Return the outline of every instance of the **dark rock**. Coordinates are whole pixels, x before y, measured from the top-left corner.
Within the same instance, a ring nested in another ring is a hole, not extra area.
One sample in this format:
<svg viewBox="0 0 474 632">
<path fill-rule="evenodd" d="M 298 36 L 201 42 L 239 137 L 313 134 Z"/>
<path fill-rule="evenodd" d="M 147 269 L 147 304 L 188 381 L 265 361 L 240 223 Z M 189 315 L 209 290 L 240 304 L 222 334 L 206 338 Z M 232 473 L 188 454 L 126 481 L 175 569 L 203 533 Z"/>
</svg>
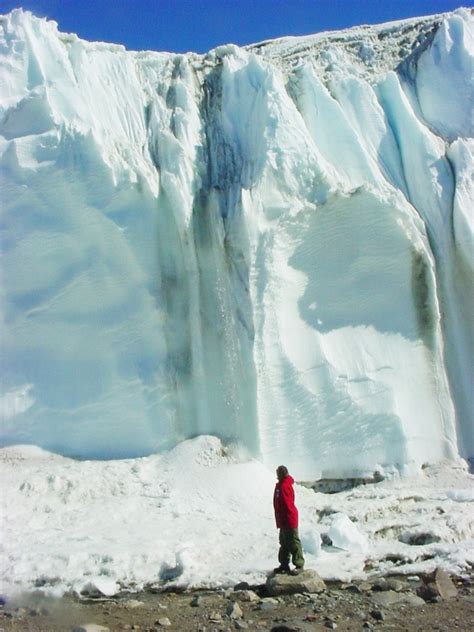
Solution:
<svg viewBox="0 0 474 632">
<path fill-rule="evenodd" d="M 423 584 L 419 586 L 416 592 L 418 596 L 428 603 L 436 601 L 438 597 L 438 591 L 436 586 L 434 582 L 427 584 Z"/>
<path fill-rule="evenodd" d="M 289 575 L 273 575 L 269 577 L 266 583 L 266 588 L 267 594 L 272 596 L 293 594 L 300 593 L 319 593 L 326 590 L 326 586 L 324 582 L 316 572 L 312 570 L 306 570 L 295 576 Z"/>
<path fill-rule="evenodd" d="M 325 620 L 324 626 L 329 629 L 335 629 L 337 628 L 337 624 L 333 621 L 331 620 L 327 620 L 326 622 Z"/>
<path fill-rule="evenodd" d="M 409 533 L 404 533 L 399 536 L 399 541 L 403 542 L 412 546 L 420 546 L 435 543 L 440 541 L 439 536 L 431 533 L 415 533 L 417 534 Z"/>
<path fill-rule="evenodd" d="M 248 590 L 250 589 L 250 585 L 247 582 L 243 581 L 244 582 L 240 582 L 234 586 L 234 591 L 244 590 Z"/>
<path fill-rule="evenodd" d="M 189 604 L 193 607 L 200 607 L 203 603 L 203 598 L 199 595 L 195 595 Z"/>
<path fill-rule="evenodd" d="M 304 486 L 312 489 L 317 492 L 327 494 L 333 494 L 352 489 L 359 486 L 377 483 L 383 481 L 384 477 L 380 472 L 376 471 L 373 476 L 338 479 L 328 478 L 323 479 L 310 483 L 303 483 Z M 329 510 L 323 510 L 320 515 L 334 513 Z"/>
<path fill-rule="evenodd" d="M 235 628 L 239 630 L 248 629 L 249 627 L 248 623 L 247 623 L 244 621 L 240 620 L 236 620 L 234 626 L 235 624 Z"/>
<path fill-rule="evenodd" d="M 374 619 L 378 621 L 382 621 L 385 620 L 385 616 L 383 612 L 380 610 L 372 610 L 370 613 L 370 614 Z"/>
</svg>

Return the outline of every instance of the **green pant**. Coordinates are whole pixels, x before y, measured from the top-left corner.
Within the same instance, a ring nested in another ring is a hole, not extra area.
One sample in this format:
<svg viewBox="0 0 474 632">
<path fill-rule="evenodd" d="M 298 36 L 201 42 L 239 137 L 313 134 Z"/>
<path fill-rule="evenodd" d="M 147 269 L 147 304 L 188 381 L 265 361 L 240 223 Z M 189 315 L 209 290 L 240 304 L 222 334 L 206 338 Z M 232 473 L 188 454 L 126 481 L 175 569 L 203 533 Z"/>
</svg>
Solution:
<svg viewBox="0 0 474 632">
<path fill-rule="evenodd" d="M 290 556 L 295 567 L 302 569 L 304 566 L 304 560 L 301 542 L 298 533 L 298 529 L 284 529 L 280 529 L 279 538 L 280 547 L 278 555 L 278 559 L 281 566 L 285 567 L 289 566 Z"/>
</svg>

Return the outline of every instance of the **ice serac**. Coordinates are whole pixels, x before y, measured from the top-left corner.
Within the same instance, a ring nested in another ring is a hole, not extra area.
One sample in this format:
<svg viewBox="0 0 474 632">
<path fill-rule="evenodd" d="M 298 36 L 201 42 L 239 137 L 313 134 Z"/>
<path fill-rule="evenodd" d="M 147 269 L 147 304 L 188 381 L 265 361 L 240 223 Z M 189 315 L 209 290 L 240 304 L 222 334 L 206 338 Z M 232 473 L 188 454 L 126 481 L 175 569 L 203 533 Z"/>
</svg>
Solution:
<svg viewBox="0 0 474 632">
<path fill-rule="evenodd" d="M 188 437 L 207 433 L 241 443 L 271 466 L 284 462 L 301 478 L 351 475 L 474 454 L 472 431 L 473 173 L 472 159 L 473 19 L 470 11 L 306 37 L 268 41 L 243 49 L 229 45 L 199 56 L 127 51 L 119 46 L 89 42 L 58 32 L 56 24 L 17 10 L 1 19 L 0 147 L 2 184 L 2 352 L 1 443 L 33 443 L 65 454 L 100 458 L 142 455 L 170 447 Z"/>
</svg>

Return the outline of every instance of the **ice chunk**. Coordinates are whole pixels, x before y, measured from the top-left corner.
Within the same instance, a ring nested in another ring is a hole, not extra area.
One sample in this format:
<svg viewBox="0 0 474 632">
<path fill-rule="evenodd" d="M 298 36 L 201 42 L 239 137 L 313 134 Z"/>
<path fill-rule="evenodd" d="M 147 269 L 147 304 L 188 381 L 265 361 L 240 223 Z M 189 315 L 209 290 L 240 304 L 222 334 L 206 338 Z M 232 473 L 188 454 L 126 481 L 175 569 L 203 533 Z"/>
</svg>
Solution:
<svg viewBox="0 0 474 632">
<path fill-rule="evenodd" d="M 357 526 L 346 514 L 341 513 L 335 515 L 332 519 L 331 525 L 328 532 L 328 537 L 331 539 L 333 546 L 348 551 L 363 553 L 368 552 L 368 541 L 366 536 L 361 532 Z"/>
<path fill-rule="evenodd" d="M 116 594 L 120 589 L 119 585 L 111 578 L 103 577 L 96 577 L 87 581 L 87 583 L 81 588 L 80 592 L 82 595 L 95 596 L 102 596 L 110 597 Z"/>
</svg>

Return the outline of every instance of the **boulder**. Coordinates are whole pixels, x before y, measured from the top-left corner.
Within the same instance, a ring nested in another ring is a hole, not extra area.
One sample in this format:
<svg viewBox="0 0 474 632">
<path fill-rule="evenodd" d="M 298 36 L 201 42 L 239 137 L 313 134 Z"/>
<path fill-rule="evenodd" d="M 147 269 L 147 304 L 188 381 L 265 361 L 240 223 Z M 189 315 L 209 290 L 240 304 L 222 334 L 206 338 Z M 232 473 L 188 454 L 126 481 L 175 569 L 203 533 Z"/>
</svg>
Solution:
<svg viewBox="0 0 474 632">
<path fill-rule="evenodd" d="M 450 599 L 457 596 L 458 591 L 447 572 L 439 568 L 435 572 L 423 577 L 423 583 L 417 590 L 418 595 L 428 602 L 434 602 L 440 599 Z"/>
<path fill-rule="evenodd" d="M 133 609 L 141 607 L 145 605 L 145 604 L 143 601 L 132 599 L 125 601 L 125 605 L 127 608 L 131 608 Z"/>
<path fill-rule="evenodd" d="M 222 623 L 223 619 L 221 614 L 219 612 L 215 611 L 213 612 L 211 612 L 209 616 L 209 621 L 213 623 Z"/>
<path fill-rule="evenodd" d="M 381 610 L 375 609 L 371 611 L 370 614 L 374 619 L 378 621 L 382 621 L 385 620 L 385 615 Z"/>
<path fill-rule="evenodd" d="M 372 591 L 387 591 L 392 590 L 396 592 L 401 592 L 404 588 L 404 584 L 399 580 L 392 578 L 388 578 L 386 579 L 382 579 L 374 583 L 372 587 Z"/>
<path fill-rule="evenodd" d="M 296 575 L 276 574 L 269 577 L 266 583 L 266 591 L 268 595 L 273 596 L 300 593 L 319 593 L 325 591 L 326 587 L 324 582 L 315 570 L 306 570 Z"/>
<path fill-rule="evenodd" d="M 199 607 L 203 605 L 203 600 L 202 596 L 198 595 L 194 596 L 190 603 L 191 606 L 194 607 Z"/>
<path fill-rule="evenodd" d="M 238 590 L 229 596 L 229 599 L 233 601 L 238 600 L 245 602 L 259 602 L 260 598 L 254 591 L 250 590 Z"/>
<path fill-rule="evenodd" d="M 439 596 L 443 599 L 449 599 L 457 596 L 458 591 L 447 572 L 439 568 L 435 571 L 435 583 Z"/>
<path fill-rule="evenodd" d="M 228 606 L 226 613 L 229 618 L 233 620 L 241 619 L 243 616 L 243 612 L 238 603 L 237 602 L 233 602 Z"/>
<path fill-rule="evenodd" d="M 392 590 L 396 592 L 400 592 L 404 590 L 405 586 L 403 582 L 397 579 L 393 578 L 387 578 L 385 583 L 389 590 Z"/>
<path fill-rule="evenodd" d="M 161 627 L 169 627 L 172 625 L 170 619 L 166 617 L 164 617 L 159 619 L 154 623 L 157 625 Z"/>
<path fill-rule="evenodd" d="M 436 602 L 439 598 L 438 590 L 434 582 L 429 583 L 425 583 L 420 586 L 416 591 L 418 596 L 428 603 Z"/>
<path fill-rule="evenodd" d="M 373 603 L 380 607 L 404 605 L 415 606 L 425 605 L 425 603 L 422 598 L 410 593 L 402 593 L 389 590 L 387 591 L 380 592 L 372 594 L 372 599 Z"/>
<path fill-rule="evenodd" d="M 109 628 L 101 625 L 92 623 L 88 623 L 88 624 L 77 625 L 72 628 L 72 632 L 109 632 Z"/>
</svg>

